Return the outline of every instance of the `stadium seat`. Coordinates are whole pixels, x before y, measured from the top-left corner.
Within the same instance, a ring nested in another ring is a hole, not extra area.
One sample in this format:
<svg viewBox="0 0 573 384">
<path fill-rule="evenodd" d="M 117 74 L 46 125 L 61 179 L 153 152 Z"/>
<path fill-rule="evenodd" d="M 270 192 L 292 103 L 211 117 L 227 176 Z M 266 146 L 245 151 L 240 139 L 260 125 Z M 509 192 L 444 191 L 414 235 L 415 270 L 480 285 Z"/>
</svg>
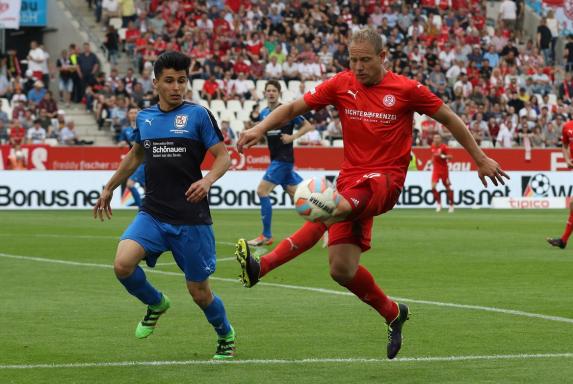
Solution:
<svg viewBox="0 0 573 384">
<path fill-rule="evenodd" d="M 262 80 L 260 79 L 256 81 L 256 89 L 257 93 L 259 96 L 263 96 L 264 94 L 264 90 L 267 80 Z"/>
<path fill-rule="evenodd" d="M 48 138 L 46 139 L 45 140 L 45 144 L 51 146 L 58 146 L 58 140 L 54 138 Z"/>
<path fill-rule="evenodd" d="M 239 133 L 244 130 L 244 124 L 242 121 L 238 120 L 233 120 L 231 121 L 230 122 L 230 126 L 236 134 L 237 138 L 239 134 Z"/>
<path fill-rule="evenodd" d="M 10 104 L 10 101 L 6 98 L 0 98 L 0 109 L 5 112 L 6 112 L 10 119 L 11 119 L 12 115 L 12 108 Z"/>
<path fill-rule="evenodd" d="M 120 28 L 118 31 L 118 35 L 121 41 L 125 40 L 126 36 L 126 34 L 127 28 Z"/>
<path fill-rule="evenodd" d="M 256 101 L 252 100 L 245 100 L 243 103 L 243 110 L 248 113 L 250 114 L 251 110 L 252 112 L 253 107 L 256 103 Z"/>
<path fill-rule="evenodd" d="M 449 140 L 447 144 L 448 144 L 449 147 L 454 148 L 459 147 L 461 146 L 457 140 L 453 139 L 451 140 Z"/>
<path fill-rule="evenodd" d="M 220 117 L 221 121 L 228 121 L 230 122 L 236 120 L 236 117 L 234 112 L 227 109 L 224 109 L 220 111 Z"/>
<path fill-rule="evenodd" d="M 113 26 L 116 30 L 118 30 L 122 28 L 122 19 L 118 17 L 114 17 L 109 19 L 109 25 Z"/>
<path fill-rule="evenodd" d="M 321 83 L 318 81 L 306 81 L 305 84 L 305 92 L 307 92 L 311 89 Z"/>
<path fill-rule="evenodd" d="M 243 109 L 243 108 L 240 101 L 232 99 L 227 101 L 227 109 L 230 111 L 237 113 Z"/>
<path fill-rule="evenodd" d="M 483 148 L 493 148 L 493 144 L 492 141 L 488 140 L 482 140 L 481 144 L 479 145 Z"/>
<path fill-rule="evenodd" d="M 211 100 L 210 107 L 209 109 L 213 112 L 216 113 L 221 113 L 222 111 L 226 109 L 226 107 L 224 101 L 219 99 L 213 99 L 215 100 Z"/>
<path fill-rule="evenodd" d="M 301 81 L 297 80 L 290 80 L 288 84 L 288 90 L 292 93 L 296 93 L 299 89 Z"/>
<path fill-rule="evenodd" d="M 343 147 L 343 140 L 341 139 L 334 139 L 333 142 L 333 147 Z"/>
<path fill-rule="evenodd" d="M 294 98 L 294 97 L 291 91 L 287 89 L 282 92 L 281 100 L 284 102 L 289 102 L 293 100 Z"/>
<path fill-rule="evenodd" d="M 202 89 L 205 81 L 204 79 L 194 79 L 192 83 L 192 89 L 198 91 Z"/>
<path fill-rule="evenodd" d="M 245 109 L 242 109 L 236 112 L 236 116 L 238 121 L 245 122 L 250 121 L 250 111 L 246 111 Z"/>
<path fill-rule="evenodd" d="M 207 100 L 203 99 L 199 99 L 197 103 L 202 106 L 208 109 L 209 109 L 209 104 Z"/>
</svg>

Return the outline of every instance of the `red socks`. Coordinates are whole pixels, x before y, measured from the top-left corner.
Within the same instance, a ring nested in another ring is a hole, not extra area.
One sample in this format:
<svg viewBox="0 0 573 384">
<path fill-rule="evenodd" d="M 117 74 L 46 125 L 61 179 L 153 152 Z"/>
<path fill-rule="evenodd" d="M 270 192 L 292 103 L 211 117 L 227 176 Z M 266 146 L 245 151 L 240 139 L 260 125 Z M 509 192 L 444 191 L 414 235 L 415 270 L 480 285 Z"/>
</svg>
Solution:
<svg viewBox="0 0 573 384">
<path fill-rule="evenodd" d="M 398 316 L 399 312 L 397 304 L 384 294 L 384 292 L 379 288 L 370 272 L 360 264 L 356 273 L 352 280 L 344 286 L 357 296 L 361 300 L 372 307 L 384 317 L 388 323 L 390 322 Z"/>
<path fill-rule="evenodd" d="M 261 257 L 260 262 L 260 277 L 262 277 L 272 270 L 289 261 L 314 246 L 322 237 L 327 228 L 323 223 L 306 222 L 302 227 L 291 236 L 281 241 L 273 251 Z"/>
<path fill-rule="evenodd" d="M 453 206 L 453 190 L 449 188 L 447 190 L 447 196 L 448 204 L 449 206 Z"/>
<path fill-rule="evenodd" d="M 446 190 L 447 196 L 447 202 L 449 206 L 453 206 L 453 191 L 451 188 L 447 188 Z M 432 188 L 432 193 L 435 199 L 435 201 L 437 204 L 441 204 L 441 199 L 439 193 L 436 188 Z"/>
<path fill-rule="evenodd" d="M 562 241 L 566 243 L 567 243 L 570 236 L 573 231 L 573 212 L 570 212 L 570 213 L 566 226 L 565 230 L 561 238 Z"/>
<path fill-rule="evenodd" d="M 431 190 L 435 200 L 436 204 L 441 204 L 441 201 L 440 196 L 436 188 L 432 188 L 432 190 Z"/>
</svg>

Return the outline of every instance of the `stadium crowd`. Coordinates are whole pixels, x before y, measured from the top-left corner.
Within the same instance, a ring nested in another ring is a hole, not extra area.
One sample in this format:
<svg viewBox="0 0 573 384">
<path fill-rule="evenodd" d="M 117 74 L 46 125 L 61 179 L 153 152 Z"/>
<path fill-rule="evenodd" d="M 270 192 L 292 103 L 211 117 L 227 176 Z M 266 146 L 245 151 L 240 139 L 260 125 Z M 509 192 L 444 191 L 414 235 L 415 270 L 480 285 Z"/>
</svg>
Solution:
<svg viewBox="0 0 573 384">
<path fill-rule="evenodd" d="M 264 104 L 263 96 L 264 80 L 279 79 L 283 85 L 283 100 L 297 98 L 318 82 L 348 67 L 347 40 L 350 32 L 365 26 L 376 28 L 384 38 L 387 51 L 387 68 L 418 80 L 443 99 L 464 119 L 476 140 L 484 147 L 559 147 L 562 124 L 573 117 L 573 39 L 568 38 L 563 59 L 555 56 L 555 42 L 559 32 L 552 12 L 543 17 L 534 40 L 523 39 L 524 1 L 502 0 L 499 20 L 486 20 L 486 1 L 468 0 L 429 0 L 396 2 L 365 0 L 337 1 L 261 1 L 87 0 L 96 18 L 106 32 L 104 46 L 113 69 L 105 74 L 87 42 L 81 48 L 73 44 L 58 57 L 56 65 L 60 103 L 82 103 L 95 114 L 99 128 L 110 127 L 117 138 L 128 122 L 127 111 L 130 106 L 146 107 L 153 103 L 152 64 L 159 54 L 170 49 L 184 52 L 192 58 L 188 98 L 211 108 L 223 125 L 227 144 L 232 144 L 240 130 L 247 128 Z M 28 130 L 27 140 L 33 140 L 31 130 L 38 120 L 46 135 L 67 144 L 60 134 L 67 120 L 60 118 L 56 100 L 46 88 L 51 73 L 47 61 L 41 63 L 32 57 L 42 46 L 32 45 L 27 58 L 18 58 L 10 51 L 0 61 L 0 96 L 11 101 L 12 116 L 0 115 L 0 140 L 6 141 L 19 126 Z M 298 145 L 333 145 L 341 140 L 340 122 L 331 109 L 306 116 L 317 129 L 298 140 Z M 448 143 L 449 133 L 428 117 L 416 117 L 415 145 L 428 146 L 435 132 L 442 134 Z M 120 54 L 129 58 L 130 67 L 122 74 L 116 65 Z M 23 71 L 22 59 L 28 59 L 28 71 Z"/>
</svg>

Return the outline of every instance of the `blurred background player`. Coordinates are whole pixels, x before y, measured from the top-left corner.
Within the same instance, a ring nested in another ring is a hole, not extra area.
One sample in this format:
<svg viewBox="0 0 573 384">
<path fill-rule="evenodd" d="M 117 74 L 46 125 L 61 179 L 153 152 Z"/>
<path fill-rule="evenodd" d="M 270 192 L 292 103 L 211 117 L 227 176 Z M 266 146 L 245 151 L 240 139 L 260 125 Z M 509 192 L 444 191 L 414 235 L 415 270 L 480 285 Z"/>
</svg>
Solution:
<svg viewBox="0 0 573 384">
<path fill-rule="evenodd" d="M 442 207 L 440 195 L 436 188 L 437 185 L 440 180 L 446 189 L 449 208 L 448 212 L 451 213 L 454 211 L 453 196 L 453 192 L 451 188 L 451 183 L 449 178 L 448 161 L 452 156 L 448 154 L 448 148 L 446 144 L 442 142 L 442 136 L 436 133 L 433 137 L 433 141 L 431 146 L 433 170 L 432 171 L 432 192 L 437 205 L 436 212 L 440 212 Z"/>
<path fill-rule="evenodd" d="M 303 180 L 294 170 L 294 160 L 293 141 L 314 129 L 312 125 L 301 116 L 297 116 L 293 119 L 276 129 L 265 132 L 271 159 L 271 162 L 260 183 L 257 190 L 261 206 L 261 216 L 263 231 L 258 237 L 248 241 L 248 244 L 254 246 L 269 245 L 273 243 L 271 227 L 272 217 L 272 205 L 270 195 L 277 185 L 281 185 L 283 190 L 287 192 L 292 200 L 297 185 Z M 260 113 L 256 121 L 261 121 L 280 105 L 281 86 L 278 80 L 271 80 L 266 83 L 264 91 L 265 97 L 268 104 Z M 294 132 L 295 128 L 299 129 Z"/>
<path fill-rule="evenodd" d="M 136 184 L 139 184 L 145 190 L 145 165 L 143 162 L 128 179 L 126 182 L 126 193 L 130 192 L 134 200 L 134 202 L 137 207 L 141 207 L 142 203 L 142 199 Z M 127 116 L 128 118 L 128 124 L 121 130 L 118 141 L 118 145 L 132 147 L 134 143 L 135 139 L 136 120 L 138 109 L 134 107 L 129 109 Z"/>
<path fill-rule="evenodd" d="M 222 300 L 210 290 L 209 277 L 215 271 L 216 263 L 215 241 L 207 196 L 213 183 L 227 171 L 230 165 L 230 156 L 224 144 L 222 135 L 212 114 L 205 107 L 183 101 L 188 81 L 189 57 L 179 52 L 165 52 L 159 56 L 154 65 L 155 78 L 153 82 L 159 96 L 159 103 L 140 112 L 137 117 L 133 147 L 123 159 L 118 169 L 105 186 L 94 207 L 94 217 L 104 221 L 104 215 L 111 220 L 110 204 L 114 190 L 129 177 L 145 159 L 147 177 L 148 193 L 139 212 L 121 237 L 114 262 L 114 271 L 118 279 L 128 292 L 147 305 L 147 312 L 144 318 L 137 326 L 135 333 L 136 338 L 145 338 L 152 334 L 161 315 L 167 311 L 171 304 L 167 297 L 151 285 L 139 263 L 144 259 L 149 267 L 154 267 L 159 256 L 166 251 L 171 251 L 179 268 L 184 272 L 187 288 L 194 301 L 201 309 L 218 336 L 217 348 L 213 359 L 225 359 L 235 357 L 235 333 L 228 320 Z M 215 159 L 211 169 L 203 178 L 200 167 L 208 150 Z M 180 133 L 175 138 L 172 130 L 176 130 Z"/>
<path fill-rule="evenodd" d="M 573 120 L 564 124 L 562 130 L 562 151 L 567 164 L 569 168 L 573 168 Z M 564 232 L 560 238 L 547 238 L 548 243 L 556 247 L 563 249 L 566 247 L 569 237 L 573 231 L 573 198 L 569 197 L 569 215 Z"/>
<path fill-rule="evenodd" d="M 338 109 L 344 133 L 344 158 L 337 181 L 337 190 L 341 198 L 332 216 L 325 215 L 324 222 L 306 222 L 296 233 L 279 243 L 273 251 L 258 260 L 253 257 L 244 238 L 237 242 L 236 255 L 242 269 L 241 279 L 246 287 L 251 287 L 265 274 L 314 246 L 329 225 L 328 251 L 331 278 L 378 312 L 385 320 L 388 327 L 387 357 L 392 360 L 398 353 L 402 344 L 402 328 L 409 315 L 408 305 L 391 300 L 377 284 L 372 275 L 360 262 L 362 253 L 370 249 L 373 218 L 392 209 L 397 202 L 404 184 L 411 154 L 414 111 L 430 116 L 444 125 L 470 154 L 478 167 L 478 175 L 486 187 L 486 176 L 496 185 L 504 182 L 505 172 L 479 148 L 465 124 L 458 116 L 427 88 L 418 82 L 384 69 L 386 54 L 380 34 L 368 27 L 353 33 L 349 45 L 350 71 L 344 71 L 323 82 L 299 99 L 275 109 L 268 117 L 251 129 L 242 133 L 238 143 L 238 151 L 256 144 L 265 133 L 300 115 L 332 105 Z"/>
</svg>

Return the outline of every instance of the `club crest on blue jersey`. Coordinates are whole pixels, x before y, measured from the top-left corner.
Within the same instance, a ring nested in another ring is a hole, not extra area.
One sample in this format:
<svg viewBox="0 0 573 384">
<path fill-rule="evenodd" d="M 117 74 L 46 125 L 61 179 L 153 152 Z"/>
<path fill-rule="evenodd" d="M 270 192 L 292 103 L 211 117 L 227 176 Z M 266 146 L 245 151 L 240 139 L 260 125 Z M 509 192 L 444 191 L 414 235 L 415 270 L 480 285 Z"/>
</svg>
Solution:
<svg viewBox="0 0 573 384">
<path fill-rule="evenodd" d="M 176 115 L 174 122 L 175 128 L 178 129 L 182 129 L 186 127 L 188 119 L 188 116 L 186 115 Z"/>
</svg>

